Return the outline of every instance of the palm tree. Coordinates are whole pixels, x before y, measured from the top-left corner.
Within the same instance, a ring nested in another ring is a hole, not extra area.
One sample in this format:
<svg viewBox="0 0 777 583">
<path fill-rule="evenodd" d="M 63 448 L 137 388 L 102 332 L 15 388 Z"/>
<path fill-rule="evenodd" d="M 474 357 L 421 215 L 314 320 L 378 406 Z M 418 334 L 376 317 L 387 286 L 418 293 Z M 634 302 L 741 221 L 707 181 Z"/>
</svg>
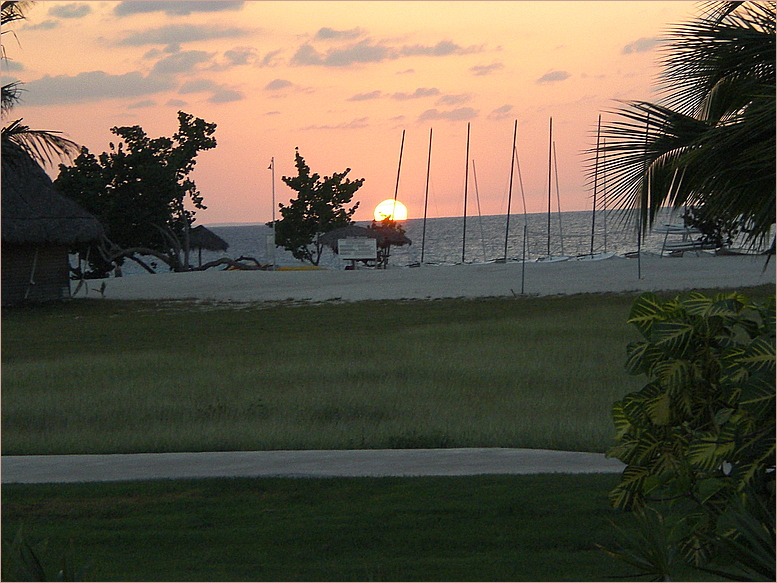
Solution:
<svg viewBox="0 0 777 583">
<path fill-rule="evenodd" d="M 22 153 L 28 155 L 40 164 L 53 164 L 53 156 L 63 159 L 70 158 L 79 152 L 78 144 L 62 136 L 61 132 L 41 130 L 34 130 L 22 123 L 23 119 L 18 119 L 3 126 L 0 132 L 2 147 L 2 156 L 16 156 Z M 0 26 L 2 35 L 9 33 L 16 35 L 6 27 L 11 23 L 23 19 L 32 2 L 3 1 L 0 10 Z M 16 104 L 20 101 L 22 89 L 20 82 L 12 82 L 2 86 L 2 95 L 1 104 L 2 118 L 6 119 Z M 5 45 L 2 45 L 2 58 L 7 59 Z M 8 144 L 14 144 L 22 149 L 6 147 Z"/>
<path fill-rule="evenodd" d="M 604 146 L 599 149 L 606 159 L 603 170 L 608 178 L 607 204 L 612 208 L 623 208 L 642 232 L 653 223 L 660 208 L 670 205 L 677 208 L 687 205 L 701 207 L 708 214 L 742 229 L 749 244 L 756 247 L 770 242 L 775 221 L 775 2 L 716 2 L 707 5 L 695 20 L 674 27 L 669 32 L 663 60 L 664 72 L 660 88 L 664 102 L 656 104 L 643 101 L 627 102 L 614 112 L 616 119 L 601 127 Z M 589 153 L 589 174 L 593 174 L 596 149 Z"/>
</svg>

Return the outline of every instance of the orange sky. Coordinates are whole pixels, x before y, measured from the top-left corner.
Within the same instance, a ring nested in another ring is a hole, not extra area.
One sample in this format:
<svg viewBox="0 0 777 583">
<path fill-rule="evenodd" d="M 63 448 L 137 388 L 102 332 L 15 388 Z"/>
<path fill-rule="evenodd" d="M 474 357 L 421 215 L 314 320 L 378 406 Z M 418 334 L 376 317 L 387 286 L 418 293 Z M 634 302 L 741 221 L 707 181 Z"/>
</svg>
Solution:
<svg viewBox="0 0 777 583">
<path fill-rule="evenodd" d="M 470 156 L 476 164 L 477 186 L 470 166 L 468 216 L 477 214 L 477 193 L 483 214 L 505 213 L 514 120 L 518 119 L 518 152 L 529 212 L 540 212 L 547 207 L 548 124 L 553 116 L 562 210 L 590 210 L 590 192 L 586 189 L 582 151 L 594 145 L 597 116 L 614 108 L 618 99 L 658 99 L 652 88 L 659 73 L 657 39 L 672 25 L 694 16 L 696 2 L 487 2 L 483 1 L 325 2 L 173 2 L 42 2 L 35 2 L 25 22 L 13 26 L 19 40 L 3 35 L 9 62 L 3 65 L 3 83 L 18 79 L 25 83 L 24 101 L 12 113 L 34 128 L 59 130 L 97 154 L 108 149 L 112 126 L 141 125 L 150 136 L 171 135 L 175 130 L 178 109 L 217 124 L 218 148 L 201 154 L 193 175 L 209 209 L 198 212 L 199 223 L 263 222 L 272 218 L 270 157 L 276 157 L 276 200 L 286 203 L 293 193 L 279 179 L 294 172 L 294 147 L 298 147 L 313 171 L 326 176 L 352 167 L 351 177 L 367 179 L 354 198 L 362 203 L 355 218 L 368 221 L 377 202 L 393 197 L 402 131 L 406 134 L 398 198 L 406 204 L 411 218 L 422 216 L 430 127 L 434 131 L 429 216 L 459 216 L 463 209 L 467 122 L 471 124 Z M 516 178 L 512 212 L 523 212 Z"/>
</svg>

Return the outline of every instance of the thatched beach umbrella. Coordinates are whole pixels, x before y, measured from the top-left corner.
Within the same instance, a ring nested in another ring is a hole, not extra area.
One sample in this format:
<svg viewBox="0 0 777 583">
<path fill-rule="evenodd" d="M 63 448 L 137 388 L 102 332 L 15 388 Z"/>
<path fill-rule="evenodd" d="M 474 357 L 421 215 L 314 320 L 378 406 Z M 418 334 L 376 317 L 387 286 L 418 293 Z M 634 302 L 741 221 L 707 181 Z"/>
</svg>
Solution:
<svg viewBox="0 0 777 583">
<path fill-rule="evenodd" d="M 338 241 L 341 239 L 354 238 L 372 238 L 377 239 L 378 246 L 382 246 L 383 236 L 375 230 L 370 229 L 356 225 L 348 225 L 348 226 L 337 228 L 320 236 L 320 243 L 327 245 L 337 254 Z"/>
<path fill-rule="evenodd" d="M 223 239 L 202 225 L 200 225 L 189 230 L 189 249 L 198 249 L 199 255 L 199 265 L 202 266 L 202 249 L 213 251 L 225 251 L 229 248 L 229 244 Z"/>
<path fill-rule="evenodd" d="M 17 145 L 4 140 L 2 144 L 2 199 L 0 203 L 2 240 L 2 304 L 7 305 L 26 300 L 45 301 L 69 296 L 69 273 L 68 252 L 73 245 L 95 241 L 104 235 L 104 229 L 99 220 L 75 202 L 63 196 L 56 191 L 51 180 L 42 167 Z"/>
<path fill-rule="evenodd" d="M 189 233 L 189 245 L 191 249 L 204 249 L 212 251 L 225 251 L 229 248 L 229 244 L 223 239 L 204 226 L 200 225 L 191 229 Z"/>
</svg>

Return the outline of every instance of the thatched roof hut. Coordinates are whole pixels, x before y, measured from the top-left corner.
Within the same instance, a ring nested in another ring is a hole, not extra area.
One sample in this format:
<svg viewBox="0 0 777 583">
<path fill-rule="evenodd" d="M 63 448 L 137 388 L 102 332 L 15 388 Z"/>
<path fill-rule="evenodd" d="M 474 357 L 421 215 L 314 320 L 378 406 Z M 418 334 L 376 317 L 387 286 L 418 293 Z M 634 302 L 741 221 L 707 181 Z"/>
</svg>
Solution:
<svg viewBox="0 0 777 583">
<path fill-rule="evenodd" d="M 68 252 L 73 245 L 93 241 L 102 236 L 105 231 L 99 221 L 75 202 L 58 193 L 43 168 L 17 145 L 4 140 L 2 146 L 2 190 L 0 203 L 2 242 L 2 305 L 8 305 L 27 300 L 44 301 L 69 297 L 69 275 Z"/>
<path fill-rule="evenodd" d="M 382 238 L 380 234 L 374 230 L 352 224 L 347 226 L 334 229 L 322 235 L 319 240 L 322 244 L 329 246 L 336 254 L 338 249 L 338 242 L 340 239 L 359 238 L 375 238 L 379 247 L 382 242 Z"/>
<path fill-rule="evenodd" d="M 229 248 L 229 244 L 223 239 L 202 225 L 200 225 L 189 230 L 189 249 L 198 249 L 199 265 L 202 266 L 202 249 L 213 251 L 225 251 Z"/>
<path fill-rule="evenodd" d="M 200 225 L 189 230 L 189 247 L 192 249 L 204 249 L 212 251 L 225 251 L 229 248 L 229 244 L 223 239 L 202 225 Z"/>
</svg>

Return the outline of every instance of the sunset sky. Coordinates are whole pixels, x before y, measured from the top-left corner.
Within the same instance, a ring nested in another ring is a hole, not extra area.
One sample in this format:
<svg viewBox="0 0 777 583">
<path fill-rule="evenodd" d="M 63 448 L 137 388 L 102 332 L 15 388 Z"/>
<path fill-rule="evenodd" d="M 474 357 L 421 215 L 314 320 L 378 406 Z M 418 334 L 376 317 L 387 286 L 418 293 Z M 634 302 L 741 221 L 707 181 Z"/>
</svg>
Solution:
<svg viewBox="0 0 777 583">
<path fill-rule="evenodd" d="M 276 201 L 287 203 L 293 193 L 280 178 L 294 173 L 294 150 L 297 146 L 313 171 L 325 176 L 351 168 L 350 177 L 367 179 L 355 197 L 361 204 L 355 219 L 370 220 L 375 205 L 394 194 L 402 131 L 406 132 L 398 199 L 407 205 L 410 218 L 422 217 L 430 127 L 433 131 L 429 216 L 460 216 L 463 210 L 467 123 L 471 123 L 470 158 L 476 162 L 477 188 L 470 165 L 468 215 L 476 216 L 478 194 L 482 214 L 503 214 L 506 208 L 514 120 L 518 120 L 518 152 L 528 212 L 541 212 L 547 205 L 549 117 L 553 117 L 562 211 L 591 209 L 590 192 L 586 187 L 583 150 L 593 147 L 598 113 L 608 119 L 618 100 L 659 99 L 654 89 L 659 70 L 659 38 L 670 26 L 694 17 L 696 2 L 353 1 L 35 2 L 26 20 L 2 37 L 9 61 L 3 64 L 3 82 L 24 81 L 23 101 L 10 115 L 37 129 L 59 130 L 97 155 L 108 149 L 113 126 L 141 125 L 152 138 L 174 133 L 178 109 L 217 124 L 217 148 L 201 154 L 193 176 L 209 209 L 198 212 L 198 223 L 263 222 L 272 218 L 270 157 L 276 158 Z M 523 212 L 517 176 L 511 212 Z"/>
</svg>

